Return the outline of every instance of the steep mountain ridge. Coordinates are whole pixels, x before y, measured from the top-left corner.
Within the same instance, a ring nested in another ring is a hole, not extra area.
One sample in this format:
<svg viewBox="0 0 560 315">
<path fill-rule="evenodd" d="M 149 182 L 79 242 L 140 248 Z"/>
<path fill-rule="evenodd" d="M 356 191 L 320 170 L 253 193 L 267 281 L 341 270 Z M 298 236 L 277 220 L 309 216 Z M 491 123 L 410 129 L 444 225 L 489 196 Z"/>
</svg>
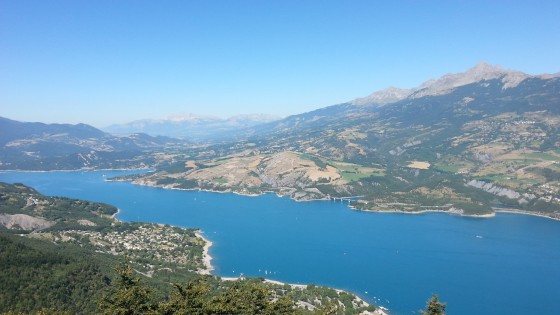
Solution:
<svg viewBox="0 0 560 315">
<path fill-rule="evenodd" d="M 524 80 L 533 76 L 517 71 L 505 69 L 500 66 L 493 66 L 481 61 L 480 63 L 464 72 L 461 73 L 447 74 L 438 79 L 429 80 L 423 83 L 418 87 L 410 89 L 403 89 L 392 87 L 379 91 L 373 93 L 368 96 L 362 98 L 358 98 L 350 102 L 352 105 L 375 105 L 380 106 L 392 103 L 409 98 L 413 99 L 428 96 L 433 96 L 447 94 L 456 88 L 474 83 L 496 79 L 501 79 L 504 84 L 502 89 L 512 88 L 516 86 Z"/>
<path fill-rule="evenodd" d="M 24 123 L 24 125 L 20 122 L 1 117 L 0 118 L 0 145 L 4 145 L 9 142 L 14 140 L 41 136 L 47 134 L 45 135 L 57 136 L 72 135 L 73 137 L 85 139 L 90 138 L 97 138 L 105 136 L 104 132 L 86 124 L 78 124 L 74 125 L 66 124 L 48 124 L 37 122 Z"/>
<path fill-rule="evenodd" d="M 518 71 L 508 70 L 498 66 L 493 66 L 482 62 L 462 73 L 450 74 L 445 75 L 438 79 L 429 80 L 418 87 L 410 89 L 401 89 L 392 87 L 387 89 L 375 92 L 366 97 L 343 103 L 322 108 L 309 112 L 290 116 L 284 119 L 252 128 L 247 134 L 265 134 L 281 133 L 286 129 L 289 133 L 291 129 L 305 130 L 332 123 L 337 124 L 347 120 L 367 120 L 396 111 L 403 106 L 412 110 L 416 104 L 427 103 L 433 100 L 438 101 L 437 96 L 442 96 L 445 101 L 446 95 L 453 96 L 456 89 L 472 90 L 473 95 L 466 94 L 462 97 L 482 97 L 486 98 L 515 97 L 534 97 L 541 92 L 537 89 L 542 87 L 548 89 L 543 93 L 555 94 L 553 85 L 557 84 L 557 75 L 539 75 L 531 76 Z M 530 83 L 519 86 L 526 81 Z M 555 110 L 551 103 L 551 109 Z M 424 110 L 419 108 L 420 113 Z"/>
<path fill-rule="evenodd" d="M 551 119 L 560 113 L 560 78 L 542 79 L 535 77 L 525 79 L 515 87 L 503 89 L 505 83 L 500 79 L 487 80 L 455 88 L 452 93 L 418 98 L 408 98 L 382 107 L 345 104 L 336 105 L 300 115 L 291 116 L 283 120 L 262 127 L 250 141 L 259 144 L 268 144 L 264 150 L 279 150 L 286 149 L 304 152 L 309 151 L 327 157 L 353 162 L 370 161 L 383 162 L 395 158 L 387 153 L 414 141 L 423 141 L 424 145 L 441 146 L 464 134 L 463 125 L 470 122 L 509 112 L 519 115 L 537 115 L 543 124 L 542 128 L 547 130 L 548 143 L 556 141 L 558 126 Z M 345 139 L 339 135 L 350 130 L 367 135 L 359 139 Z M 356 145 L 363 148 L 364 154 L 356 155 Z"/>
</svg>

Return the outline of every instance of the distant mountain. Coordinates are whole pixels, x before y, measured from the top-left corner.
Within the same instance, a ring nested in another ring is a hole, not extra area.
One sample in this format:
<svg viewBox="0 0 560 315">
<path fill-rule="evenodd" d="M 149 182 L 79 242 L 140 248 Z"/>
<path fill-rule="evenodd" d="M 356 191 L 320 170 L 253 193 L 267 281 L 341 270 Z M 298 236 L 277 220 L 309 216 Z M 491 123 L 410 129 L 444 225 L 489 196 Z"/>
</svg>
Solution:
<svg viewBox="0 0 560 315">
<path fill-rule="evenodd" d="M 50 170 L 55 169 L 112 168 L 144 167 L 155 162 L 147 153 L 151 151 L 185 144 L 185 141 L 163 137 L 154 137 L 144 134 L 135 134 L 124 136 L 114 136 L 88 125 L 82 124 L 73 125 L 67 124 L 49 124 L 29 122 L 20 122 L 0 117 L 0 169 Z"/>
<path fill-rule="evenodd" d="M 144 133 L 156 136 L 165 136 L 184 139 L 199 142 L 232 139 L 243 134 L 244 129 L 281 119 L 279 117 L 262 114 L 240 115 L 230 117 L 225 119 L 208 116 L 200 116 L 190 113 L 174 115 L 164 119 L 149 119 L 139 120 L 124 124 L 120 124 L 108 126 L 104 130 L 111 133 L 116 134 Z"/>
<path fill-rule="evenodd" d="M 305 129 L 312 129 L 322 126 L 326 127 L 332 124 L 343 124 L 348 121 L 372 119 L 372 115 L 379 119 L 383 119 L 387 115 L 406 108 L 404 120 L 411 119 L 428 109 L 424 115 L 435 115 L 441 110 L 450 110 L 451 104 L 439 106 L 432 105 L 427 109 L 424 104 L 438 102 L 447 102 L 448 97 L 455 98 L 461 94 L 470 105 L 488 101 L 494 98 L 501 102 L 505 105 L 522 97 L 523 104 L 518 110 L 527 111 L 534 110 L 534 107 L 526 107 L 529 98 L 534 97 L 538 98 L 542 88 L 543 98 L 547 95 L 553 98 L 557 96 L 556 85 L 560 77 L 559 73 L 533 76 L 518 71 L 508 70 L 482 62 L 465 72 L 445 75 L 440 78 L 427 81 L 418 87 L 409 89 L 402 89 L 391 87 L 345 103 L 329 106 L 313 111 L 292 116 L 270 123 L 254 127 L 251 134 L 270 134 L 295 131 L 299 132 Z M 507 107 L 497 109 L 481 104 L 481 110 L 507 111 Z M 552 110 L 556 110 L 555 102 L 545 105 Z M 452 117 L 459 112 L 446 112 L 441 114 Z"/>
<path fill-rule="evenodd" d="M 23 123 L 5 118 L 0 117 L 0 145 L 4 145 L 11 141 L 18 139 L 23 139 L 40 136 L 41 135 L 60 136 L 69 135 L 76 138 L 86 139 L 89 138 L 97 138 L 105 136 L 105 133 L 91 126 L 84 124 L 71 125 L 69 124 L 46 124 L 37 122 L 31 123 Z"/>
</svg>

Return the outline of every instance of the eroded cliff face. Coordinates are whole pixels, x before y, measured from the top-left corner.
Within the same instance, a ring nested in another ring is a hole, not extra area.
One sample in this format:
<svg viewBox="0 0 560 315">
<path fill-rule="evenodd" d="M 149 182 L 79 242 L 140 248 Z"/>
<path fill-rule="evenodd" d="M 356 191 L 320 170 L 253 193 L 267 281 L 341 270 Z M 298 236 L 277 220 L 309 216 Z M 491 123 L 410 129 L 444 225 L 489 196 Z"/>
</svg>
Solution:
<svg viewBox="0 0 560 315">
<path fill-rule="evenodd" d="M 537 197 L 533 194 L 525 193 L 521 194 L 513 190 L 506 188 L 497 186 L 491 183 L 479 180 L 470 180 L 466 185 L 481 189 L 487 192 L 497 196 L 504 197 L 511 199 L 516 199 L 520 205 L 528 202 Z"/>
<path fill-rule="evenodd" d="M 56 223 L 54 221 L 50 221 L 40 217 L 36 217 L 24 214 L 8 214 L 0 213 L 0 225 L 2 225 L 8 229 L 19 229 L 29 231 L 44 229 L 52 226 Z"/>
</svg>

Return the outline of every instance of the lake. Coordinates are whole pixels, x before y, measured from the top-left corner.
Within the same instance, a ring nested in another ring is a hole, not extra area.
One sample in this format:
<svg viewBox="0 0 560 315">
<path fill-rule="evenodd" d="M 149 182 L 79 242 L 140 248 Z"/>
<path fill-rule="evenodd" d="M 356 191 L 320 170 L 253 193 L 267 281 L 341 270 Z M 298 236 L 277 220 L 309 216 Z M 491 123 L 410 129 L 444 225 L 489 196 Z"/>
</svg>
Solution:
<svg viewBox="0 0 560 315">
<path fill-rule="evenodd" d="M 125 182 L 105 182 L 104 178 L 129 173 L 122 171 L 99 171 L 95 172 L 56 172 L 42 173 L 16 172 L 0 173 L 0 182 L 20 182 L 33 187 L 43 194 L 69 197 L 109 203 L 121 209 L 118 218 L 124 221 L 143 221 L 163 223 L 186 227 L 199 227 L 214 244 L 210 251 L 217 276 L 260 276 L 291 283 L 311 283 L 330 286 L 354 292 L 370 302 L 390 308 L 391 314 L 410 314 L 425 307 L 425 301 L 435 292 L 447 303 L 449 314 L 558 314 L 557 305 L 560 288 L 560 222 L 538 217 L 503 213 L 488 219 L 463 217 L 437 213 L 413 215 L 390 213 L 370 213 L 351 210 L 346 203 L 330 201 L 296 202 L 270 194 L 257 197 L 194 191 L 180 191 L 138 186 Z"/>
</svg>

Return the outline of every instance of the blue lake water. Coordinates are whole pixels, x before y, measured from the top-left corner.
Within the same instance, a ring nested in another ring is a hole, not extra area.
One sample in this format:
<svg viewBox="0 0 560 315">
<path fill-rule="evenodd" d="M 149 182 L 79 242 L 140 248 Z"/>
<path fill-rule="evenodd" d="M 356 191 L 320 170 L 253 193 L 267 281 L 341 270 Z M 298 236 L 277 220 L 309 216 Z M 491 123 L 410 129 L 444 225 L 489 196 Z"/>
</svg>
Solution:
<svg viewBox="0 0 560 315">
<path fill-rule="evenodd" d="M 99 171 L 101 172 L 0 173 L 0 181 L 24 183 L 47 195 L 64 196 L 109 203 L 121 209 L 118 218 L 124 221 L 146 221 L 201 228 L 214 245 L 210 250 L 217 275 L 224 276 L 261 276 L 285 282 L 326 285 L 354 292 L 369 301 L 389 308 L 392 314 L 412 314 L 425 306 L 425 301 L 435 292 L 448 304 L 448 314 L 557 314 L 560 291 L 560 222 L 537 217 L 503 213 L 489 219 L 468 218 L 443 214 L 410 215 L 357 212 L 338 202 L 324 201 L 300 203 L 273 195 L 254 197 L 193 191 L 178 191 L 138 186 L 123 182 L 104 182 L 104 176 L 120 175 L 123 171 Z"/>
</svg>

